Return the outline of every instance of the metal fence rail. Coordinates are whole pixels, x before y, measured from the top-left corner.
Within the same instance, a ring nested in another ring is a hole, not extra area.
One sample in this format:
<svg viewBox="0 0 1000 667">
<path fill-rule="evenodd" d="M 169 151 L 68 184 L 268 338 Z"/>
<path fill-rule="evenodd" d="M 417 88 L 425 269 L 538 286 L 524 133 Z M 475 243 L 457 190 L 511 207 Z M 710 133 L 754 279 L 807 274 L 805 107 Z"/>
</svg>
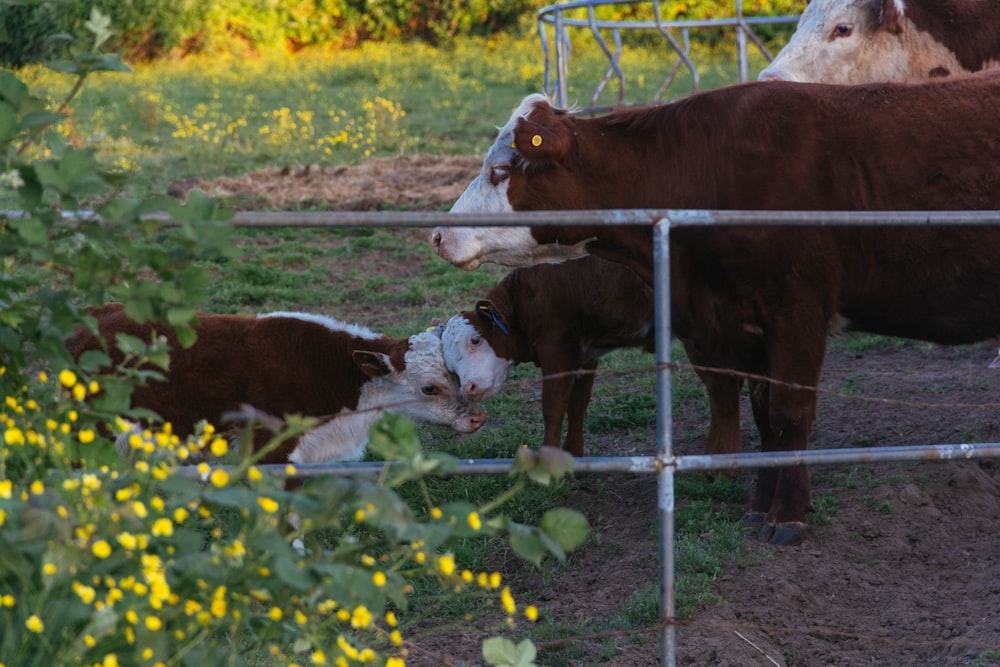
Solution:
<svg viewBox="0 0 1000 667">
<path fill-rule="evenodd" d="M 668 50 L 677 57 L 651 102 L 659 102 L 670 85 L 682 70 L 687 70 L 691 77 L 694 91 L 699 89 L 700 78 L 697 66 L 690 57 L 690 29 L 731 28 L 735 30 L 739 82 L 749 79 L 748 42 L 752 42 L 769 61 L 774 58 L 753 30 L 753 26 L 795 23 L 799 16 L 770 16 L 744 17 L 741 0 L 735 0 L 735 17 L 697 20 L 664 20 L 661 0 L 575 0 L 543 7 L 537 14 L 538 31 L 544 56 L 544 91 L 561 107 L 568 107 L 568 66 L 571 49 L 570 29 L 586 30 L 599 46 L 608 60 L 609 66 L 595 88 L 587 111 L 599 110 L 598 99 L 614 76 L 618 81 L 617 105 L 625 102 L 625 75 L 621 65 L 623 49 L 622 32 L 655 34 L 665 40 Z M 653 20 L 614 20 L 598 18 L 598 9 L 626 5 L 635 8 L 646 8 Z M 613 49 L 602 34 L 610 33 Z M 680 41 L 674 36 L 674 32 L 680 32 Z"/>
<path fill-rule="evenodd" d="M 674 566 L 675 473 L 703 470 L 827 464 L 858 464 L 897 461 L 1000 458 L 1000 443 L 972 444 L 930 444 L 926 445 L 689 456 L 674 456 L 672 449 L 670 326 L 669 232 L 672 227 L 696 225 L 763 226 L 873 226 L 1000 225 L 1000 211 L 876 212 L 726 211 L 688 210 L 604 210 L 455 215 L 445 213 L 365 212 L 318 212 L 238 213 L 232 221 L 233 226 L 259 228 L 278 227 L 388 227 L 557 225 L 574 224 L 599 225 L 650 225 L 654 236 L 657 386 L 656 456 L 637 457 L 608 457 L 582 458 L 575 460 L 575 473 L 624 472 L 657 474 L 660 568 L 661 666 L 674 667 L 676 663 L 676 642 Z M 298 466 L 294 476 L 377 474 L 386 465 L 372 462 Z M 460 461 L 452 474 L 496 474 L 509 472 L 513 461 L 509 459 Z M 283 466 L 264 466 L 276 475 L 288 475 Z M 194 468 L 182 474 L 196 475 Z"/>
</svg>

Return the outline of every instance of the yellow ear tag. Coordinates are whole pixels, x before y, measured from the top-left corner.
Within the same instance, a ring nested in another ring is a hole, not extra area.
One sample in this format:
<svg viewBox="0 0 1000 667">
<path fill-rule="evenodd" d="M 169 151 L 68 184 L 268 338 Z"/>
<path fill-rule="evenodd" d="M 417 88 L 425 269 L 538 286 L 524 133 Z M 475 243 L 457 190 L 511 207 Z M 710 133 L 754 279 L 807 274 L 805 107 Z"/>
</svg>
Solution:
<svg viewBox="0 0 1000 667">
<path fill-rule="evenodd" d="M 510 147 L 513 149 L 517 149 L 516 142 L 513 138 Z"/>
<path fill-rule="evenodd" d="M 541 145 L 542 143 L 542 138 L 541 136 L 536 134 L 532 136 L 531 142 L 532 146 L 537 147 Z"/>
</svg>

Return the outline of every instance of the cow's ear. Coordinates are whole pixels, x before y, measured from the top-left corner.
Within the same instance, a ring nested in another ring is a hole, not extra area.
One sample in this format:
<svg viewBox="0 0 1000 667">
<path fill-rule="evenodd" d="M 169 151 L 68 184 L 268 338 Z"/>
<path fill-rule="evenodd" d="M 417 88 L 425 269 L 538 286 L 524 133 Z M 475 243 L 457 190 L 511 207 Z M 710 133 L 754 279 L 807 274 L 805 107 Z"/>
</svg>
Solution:
<svg viewBox="0 0 1000 667">
<path fill-rule="evenodd" d="M 368 376 L 374 378 L 389 375 L 392 371 L 392 366 L 389 357 L 386 355 L 372 351 L 360 350 L 354 350 L 352 353 L 353 360 L 360 370 Z"/>
<path fill-rule="evenodd" d="M 873 2 L 874 8 L 878 14 L 878 24 L 885 30 L 891 34 L 899 34 L 902 29 L 902 25 L 903 13 L 899 3 L 895 0 L 876 0 Z"/>
<path fill-rule="evenodd" d="M 504 322 L 504 319 L 491 301 L 487 300 L 481 300 L 476 303 L 475 310 L 481 320 L 497 327 L 505 334 L 510 335 L 509 329 Z"/>
<path fill-rule="evenodd" d="M 514 146 L 528 164 L 540 164 L 558 162 L 569 153 L 571 138 L 566 123 L 566 114 L 546 104 L 536 104 L 528 116 L 518 120 L 514 130 Z"/>
</svg>

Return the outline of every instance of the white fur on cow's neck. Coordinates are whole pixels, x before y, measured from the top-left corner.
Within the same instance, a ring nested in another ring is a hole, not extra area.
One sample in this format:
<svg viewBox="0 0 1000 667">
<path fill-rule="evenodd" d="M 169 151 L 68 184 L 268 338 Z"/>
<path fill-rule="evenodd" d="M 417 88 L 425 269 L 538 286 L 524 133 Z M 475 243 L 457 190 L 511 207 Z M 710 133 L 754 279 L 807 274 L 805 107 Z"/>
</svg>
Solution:
<svg viewBox="0 0 1000 667">
<path fill-rule="evenodd" d="M 331 317 L 317 314 L 299 312 L 283 311 L 278 311 L 259 315 L 258 318 L 278 317 L 293 318 L 320 324 L 332 330 L 344 332 L 356 337 L 368 339 L 377 339 L 383 337 L 373 332 L 364 326 L 346 323 Z"/>
</svg>

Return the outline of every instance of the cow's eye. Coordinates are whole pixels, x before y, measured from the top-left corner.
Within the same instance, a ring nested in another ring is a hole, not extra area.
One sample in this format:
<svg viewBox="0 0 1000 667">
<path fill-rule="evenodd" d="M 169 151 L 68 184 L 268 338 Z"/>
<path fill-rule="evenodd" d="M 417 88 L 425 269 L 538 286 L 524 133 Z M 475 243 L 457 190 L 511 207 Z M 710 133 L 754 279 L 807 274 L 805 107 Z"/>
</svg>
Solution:
<svg viewBox="0 0 1000 667">
<path fill-rule="evenodd" d="M 482 341 L 480 334 L 473 334 L 470 338 L 470 346 L 476 347 L 480 345 Z"/>
<path fill-rule="evenodd" d="M 422 394 L 426 396 L 434 396 L 440 393 L 440 390 L 434 385 L 429 383 L 422 385 L 421 390 Z"/>
<path fill-rule="evenodd" d="M 497 186 L 502 182 L 508 179 L 510 171 L 509 167 L 505 165 L 494 165 L 490 168 L 489 179 L 493 186 Z"/>
<path fill-rule="evenodd" d="M 837 24 L 832 33 L 832 37 L 836 38 L 840 38 L 847 37 L 851 35 L 853 31 L 853 25 L 849 24 Z"/>
</svg>

